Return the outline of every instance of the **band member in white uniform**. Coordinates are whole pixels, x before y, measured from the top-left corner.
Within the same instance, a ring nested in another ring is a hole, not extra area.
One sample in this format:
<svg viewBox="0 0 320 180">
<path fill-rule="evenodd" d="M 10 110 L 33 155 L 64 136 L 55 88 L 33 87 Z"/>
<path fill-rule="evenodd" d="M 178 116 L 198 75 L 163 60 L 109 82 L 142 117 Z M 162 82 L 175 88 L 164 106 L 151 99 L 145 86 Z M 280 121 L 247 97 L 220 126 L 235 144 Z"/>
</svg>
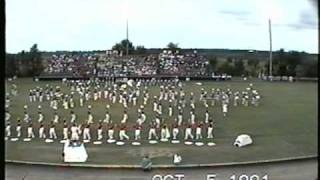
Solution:
<svg viewBox="0 0 320 180">
<path fill-rule="evenodd" d="M 33 127 L 32 123 L 29 123 L 29 125 L 27 129 L 27 137 L 30 138 L 34 138 L 35 136 L 33 131 Z"/>
<path fill-rule="evenodd" d="M 93 122 L 93 117 L 90 111 L 88 113 L 88 119 L 87 124 L 92 124 Z"/>
<path fill-rule="evenodd" d="M 44 117 L 42 113 L 40 112 L 38 112 L 38 122 L 41 123 L 43 121 Z"/>
<path fill-rule="evenodd" d="M 125 139 L 129 140 L 129 137 L 126 133 L 126 125 L 123 123 L 122 122 L 120 126 L 119 137 L 121 141 Z"/>
<path fill-rule="evenodd" d="M 126 111 L 124 111 L 123 117 L 121 121 L 122 124 L 126 123 L 128 119 L 128 115 Z"/>
<path fill-rule="evenodd" d="M 170 137 L 170 133 L 168 127 L 166 125 L 163 125 L 162 129 L 161 127 L 161 139 L 169 139 Z"/>
<path fill-rule="evenodd" d="M 190 122 L 192 125 L 195 124 L 195 113 L 191 111 L 190 113 L 191 115 L 189 124 Z"/>
<path fill-rule="evenodd" d="M 173 113 L 173 109 L 170 103 L 169 108 L 169 117 L 172 117 Z"/>
<path fill-rule="evenodd" d="M 202 139 L 202 135 L 201 130 L 202 132 L 202 125 L 203 127 L 202 123 L 199 123 L 196 129 L 196 138 L 197 140 Z"/>
<path fill-rule="evenodd" d="M 66 120 L 64 120 L 63 134 L 63 139 L 65 139 L 63 140 L 68 139 L 68 126 L 66 122 Z"/>
<path fill-rule="evenodd" d="M 209 121 L 209 114 L 208 110 L 206 110 L 205 117 L 205 123 L 208 123 Z"/>
<path fill-rule="evenodd" d="M 172 135 L 173 133 L 173 139 L 176 140 L 179 133 L 179 127 L 177 123 L 174 123 L 173 126 Z"/>
<path fill-rule="evenodd" d="M 18 119 L 17 122 L 16 131 L 18 139 L 21 135 L 21 126 L 20 119 Z"/>
<path fill-rule="evenodd" d="M 99 141 L 103 139 L 103 126 L 101 122 L 100 122 L 98 127 L 97 130 L 97 140 Z"/>
<path fill-rule="evenodd" d="M 114 126 L 111 122 L 108 126 L 108 135 L 109 139 L 114 139 Z"/>
<path fill-rule="evenodd" d="M 212 139 L 213 137 L 213 125 L 211 122 L 208 126 L 207 133 L 207 137 L 208 139 Z"/>
<path fill-rule="evenodd" d="M 83 140 L 91 140 L 90 131 L 90 126 L 91 125 L 87 124 L 83 131 Z"/>
<path fill-rule="evenodd" d="M 10 137 L 11 135 L 11 127 L 10 123 L 7 123 L 6 130 L 5 128 L 6 132 L 6 137 Z"/>
<path fill-rule="evenodd" d="M 54 122 L 55 123 L 59 123 L 59 116 L 55 110 L 54 115 L 53 123 Z"/>
<path fill-rule="evenodd" d="M 75 123 L 76 119 L 76 115 L 72 110 L 71 112 L 71 118 L 70 122 L 73 123 Z"/>
<path fill-rule="evenodd" d="M 186 127 L 185 132 L 185 138 L 184 139 L 186 140 L 190 138 L 193 139 L 194 137 L 192 133 L 192 125 L 190 124 Z"/>
<path fill-rule="evenodd" d="M 178 125 L 181 126 L 183 121 L 182 111 L 179 111 L 178 118 Z"/>
<path fill-rule="evenodd" d="M 24 119 L 23 120 L 28 123 L 30 118 L 29 114 L 26 112 L 24 112 Z"/>
<path fill-rule="evenodd" d="M 39 129 L 39 138 L 42 139 L 42 138 L 45 139 L 46 138 L 44 125 L 41 123 Z"/>
<path fill-rule="evenodd" d="M 79 130 L 75 123 L 74 123 L 71 128 L 70 131 L 71 129 L 71 139 L 72 141 L 77 140 L 75 141 L 79 140 L 79 133 L 78 135 Z"/>
<path fill-rule="evenodd" d="M 109 123 L 110 119 L 110 116 L 109 111 L 110 105 L 106 105 L 106 112 L 104 121 L 105 123 Z"/>
<path fill-rule="evenodd" d="M 50 139 L 57 139 L 57 136 L 55 130 L 55 126 L 53 122 L 52 121 L 49 129 L 49 135 Z"/>
<path fill-rule="evenodd" d="M 148 138 L 149 140 L 153 139 L 153 137 L 156 139 L 158 139 L 158 137 L 156 133 L 156 125 L 153 123 L 151 123 L 149 131 Z"/>
<path fill-rule="evenodd" d="M 227 115 L 228 109 L 228 105 L 225 103 L 223 103 L 222 108 L 223 116 L 225 117 Z"/>
<path fill-rule="evenodd" d="M 139 124 L 137 124 L 134 126 L 135 130 L 135 140 L 141 140 L 141 132 L 142 126 Z"/>
</svg>

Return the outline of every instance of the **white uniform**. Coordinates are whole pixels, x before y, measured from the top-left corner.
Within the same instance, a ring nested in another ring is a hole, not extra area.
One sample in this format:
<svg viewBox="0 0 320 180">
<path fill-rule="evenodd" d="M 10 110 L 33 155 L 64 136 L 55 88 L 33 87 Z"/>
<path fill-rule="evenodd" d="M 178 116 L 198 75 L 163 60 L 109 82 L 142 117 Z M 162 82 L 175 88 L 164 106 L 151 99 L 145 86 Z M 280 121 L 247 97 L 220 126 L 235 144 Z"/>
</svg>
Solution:
<svg viewBox="0 0 320 180">
<path fill-rule="evenodd" d="M 50 127 L 49 131 L 49 135 L 50 139 L 57 139 L 57 136 L 55 131 L 55 127 Z"/>
<path fill-rule="evenodd" d="M 35 136 L 33 130 L 33 128 L 32 127 L 28 127 L 27 130 L 27 137 L 30 138 L 34 138 Z"/>
<path fill-rule="evenodd" d="M 153 138 L 154 137 L 156 139 L 158 139 L 158 137 L 156 133 L 156 129 L 153 127 L 152 126 L 149 130 L 149 134 L 148 138 L 149 140 Z"/>
<path fill-rule="evenodd" d="M 84 127 L 83 134 L 83 139 L 86 140 L 90 140 L 91 138 L 90 134 L 90 130 L 87 126 L 85 129 Z"/>
<path fill-rule="evenodd" d="M 227 106 L 227 105 L 228 104 L 223 104 L 222 106 L 222 110 L 225 117 L 227 112 L 228 111 Z"/>
<path fill-rule="evenodd" d="M 125 113 L 123 116 L 123 117 L 121 121 L 121 123 L 126 123 L 128 118 L 128 115 Z"/>
<path fill-rule="evenodd" d="M 12 126 L 8 125 L 6 127 L 6 137 L 10 137 L 11 135 L 11 127 Z"/>
<path fill-rule="evenodd" d="M 54 120 L 53 121 L 54 123 L 58 123 L 59 121 L 59 117 L 56 113 L 54 116 Z"/>
<path fill-rule="evenodd" d="M 125 129 L 120 129 L 119 134 L 120 140 L 126 139 L 129 140 L 129 137 L 126 133 Z"/>
<path fill-rule="evenodd" d="M 20 137 L 21 135 L 21 126 L 19 125 L 17 126 L 16 127 L 17 137 Z"/>
<path fill-rule="evenodd" d="M 78 127 L 74 126 L 72 126 L 71 129 L 71 140 L 79 140 L 78 129 Z"/>
<path fill-rule="evenodd" d="M 209 125 L 207 132 L 207 138 L 213 138 L 213 127 L 210 127 Z"/>
<path fill-rule="evenodd" d="M 185 140 L 187 140 L 189 138 L 193 139 L 194 137 L 192 133 L 192 128 L 188 127 L 185 129 Z"/>
<path fill-rule="evenodd" d="M 113 139 L 114 137 L 114 129 L 108 129 L 108 135 L 109 139 Z"/>
<path fill-rule="evenodd" d="M 171 107 L 169 107 L 169 116 L 172 117 L 173 113 L 173 108 Z"/>
<path fill-rule="evenodd" d="M 193 113 L 192 112 L 190 122 L 191 124 L 195 124 L 195 114 Z"/>
<path fill-rule="evenodd" d="M 43 126 L 39 128 L 39 138 L 46 138 L 45 132 L 44 131 L 44 127 Z"/>
<path fill-rule="evenodd" d="M 93 122 L 93 118 L 92 114 L 89 114 L 88 117 L 88 124 L 94 123 Z"/>
<path fill-rule="evenodd" d="M 209 121 L 209 113 L 206 112 L 205 115 L 205 123 L 208 123 Z"/>
<path fill-rule="evenodd" d="M 177 139 L 178 133 L 179 133 L 179 129 L 176 127 L 174 127 L 173 130 L 173 138 L 174 140 Z"/>
<path fill-rule="evenodd" d="M 170 133 L 168 129 L 169 128 L 162 128 L 161 131 L 161 139 L 169 139 L 170 137 Z"/>
<path fill-rule="evenodd" d="M 202 139 L 201 129 L 202 131 L 201 127 L 198 126 L 196 129 L 196 139 L 199 140 L 197 139 Z"/>
<path fill-rule="evenodd" d="M 71 118 L 70 122 L 73 123 L 74 123 L 76 119 L 76 115 L 75 114 L 71 114 Z"/>
<path fill-rule="evenodd" d="M 102 132 L 103 132 L 102 128 L 98 128 L 97 132 L 98 138 L 96 139 L 100 140 L 103 139 L 103 135 Z"/>
<path fill-rule="evenodd" d="M 109 123 L 110 119 L 110 117 L 109 113 L 106 113 L 105 116 L 104 122 L 107 123 Z"/>
<path fill-rule="evenodd" d="M 141 119 L 143 123 L 144 122 L 146 121 L 146 116 L 143 112 L 141 115 Z"/>
<path fill-rule="evenodd" d="M 180 126 L 182 123 L 183 119 L 182 118 L 182 114 L 179 114 L 178 117 L 178 125 Z"/>
<path fill-rule="evenodd" d="M 64 127 L 63 130 L 63 139 L 68 139 L 68 127 Z"/>
<path fill-rule="evenodd" d="M 135 130 L 135 140 L 140 140 L 141 139 L 141 135 L 139 134 L 141 134 L 141 130 L 140 127 L 137 127 Z"/>
</svg>

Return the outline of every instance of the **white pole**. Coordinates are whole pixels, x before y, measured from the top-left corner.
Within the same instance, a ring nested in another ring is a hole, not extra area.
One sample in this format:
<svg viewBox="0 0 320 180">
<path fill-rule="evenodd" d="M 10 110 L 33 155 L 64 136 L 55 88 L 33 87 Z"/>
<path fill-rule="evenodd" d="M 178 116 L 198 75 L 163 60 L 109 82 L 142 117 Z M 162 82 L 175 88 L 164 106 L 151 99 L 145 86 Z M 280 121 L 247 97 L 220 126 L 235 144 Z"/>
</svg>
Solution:
<svg viewBox="0 0 320 180">
<path fill-rule="evenodd" d="M 269 18 L 269 42 L 270 46 L 269 57 L 269 76 L 272 77 L 272 40 L 271 25 L 271 21 Z"/>
<path fill-rule="evenodd" d="M 127 18 L 127 22 L 126 35 L 127 40 L 126 49 L 126 54 L 128 57 L 128 51 L 129 41 L 128 28 L 128 20 Z"/>
</svg>

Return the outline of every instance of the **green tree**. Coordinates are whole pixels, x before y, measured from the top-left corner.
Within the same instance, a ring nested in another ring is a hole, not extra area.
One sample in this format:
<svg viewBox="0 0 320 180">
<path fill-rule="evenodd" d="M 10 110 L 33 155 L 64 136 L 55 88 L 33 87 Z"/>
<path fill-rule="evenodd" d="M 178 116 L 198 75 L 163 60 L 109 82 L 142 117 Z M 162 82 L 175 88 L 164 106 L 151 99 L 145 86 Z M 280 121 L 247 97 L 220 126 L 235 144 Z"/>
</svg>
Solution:
<svg viewBox="0 0 320 180">
<path fill-rule="evenodd" d="M 244 63 L 242 59 L 238 59 L 240 60 L 236 60 L 234 66 L 234 71 L 233 75 L 238 76 L 242 76 L 240 75 L 244 74 L 245 66 L 244 68 Z"/>
<path fill-rule="evenodd" d="M 121 50 L 125 55 L 127 47 L 128 44 L 128 53 L 131 54 L 134 52 L 134 47 L 132 43 L 133 42 L 128 41 L 130 40 L 125 39 L 120 42 L 115 44 L 112 48 L 112 50 L 116 50 L 120 52 Z"/>
<path fill-rule="evenodd" d="M 176 52 L 174 51 L 181 49 L 178 47 L 178 43 L 174 44 L 176 43 L 170 42 L 167 46 L 168 49 L 174 52 Z"/>
<path fill-rule="evenodd" d="M 136 45 L 135 52 L 137 54 L 145 54 L 146 52 L 146 48 L 144 46 L 140 45 L 138 45 L 137 47 Z"/>
<path fill-rule="evenodd" d="M 36 76 L 40 75 L 40 74 L 43 70 L 44 69 L 43 65 L 40 50 L 39 52 L 37 44 L 34 44 L 30 49 L 30 51 L 28 55 L 30 57 L 28 58 L 32 63 L 32 73 L 30 73 L 34 76 Z"/>
<path fill-rule="evenodd" d="M 218 69 L 218 73 L 226 73 L 230 75 L 234 75 L 234 69 L 232 65 L 227 61 L 226 61 L 220 65 Z"/>
<path fill-rule="evenodd" d="M 215 71 L 217 68 L 217 57 L 213 56 L 215 57 L 210 57 L 209 59 L 209 63 L 212 70 Z"/>
</svg>

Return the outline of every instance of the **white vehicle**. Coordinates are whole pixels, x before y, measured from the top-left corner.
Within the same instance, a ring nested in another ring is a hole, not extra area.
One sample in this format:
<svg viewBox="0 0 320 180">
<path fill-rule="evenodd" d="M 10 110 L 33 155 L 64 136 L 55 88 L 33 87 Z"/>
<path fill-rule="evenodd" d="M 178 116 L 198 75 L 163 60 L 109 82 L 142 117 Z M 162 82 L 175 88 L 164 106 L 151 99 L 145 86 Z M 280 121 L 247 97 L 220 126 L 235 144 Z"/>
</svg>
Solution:
<svg viewBox="0 0 320 180">
<path fill-rule="evenodd" d="M 236 139 L 234 143 L 234 146 L 239 147 L 241 147 L 246 146 L 253 143 L 252 139 L 249 135 L 243 134 L 241 135 L 239 135 Z"/>
</svg>

